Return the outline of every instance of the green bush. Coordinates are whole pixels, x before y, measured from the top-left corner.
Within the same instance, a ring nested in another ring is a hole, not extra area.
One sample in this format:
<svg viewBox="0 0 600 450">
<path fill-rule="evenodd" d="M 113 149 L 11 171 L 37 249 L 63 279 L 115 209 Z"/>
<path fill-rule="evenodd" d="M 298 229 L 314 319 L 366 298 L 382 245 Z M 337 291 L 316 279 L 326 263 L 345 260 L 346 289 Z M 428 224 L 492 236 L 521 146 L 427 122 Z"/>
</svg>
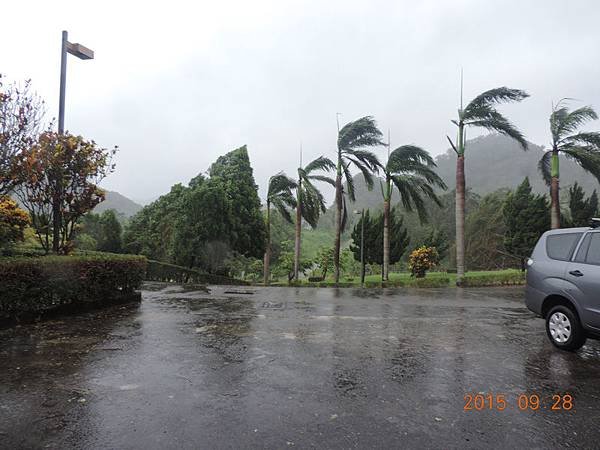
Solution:
<svg viewBox="0 0 600 450">
<path fill-rule="evenodd" d="M 462 284 L 463 287 L 479 287 L 492 286 L 515 285 L 523 285 L 526 281 L 526 276 L 525 272 L 515 271 L 513 272 L 501 272 L 497 273 L 491 272 L 479 275 L 468 275 L 463 279 Z"/>
<path fill-rule="evenodd" d="M 146 259 L 140 256 L 103 254 L 91 256 L 60 256 L 0 258 L 0 318 L 18 318 L 22 316 L 35 315 L 58 308 L 81 309 L 90 305 L 115 303 L 140 298 L 134 291 L 140 287 L 146 268 Z"/>
<path fill-rule="evenodd" d="M 223 276 L 204 273 L 197 270 L 175 265 L 152 260 L 149 260 L 147 266 L 146 280 L 154 281 L 201 284 L 226 285 L 249 285 L 250 283 L 246 281 Z"/>
</svg>

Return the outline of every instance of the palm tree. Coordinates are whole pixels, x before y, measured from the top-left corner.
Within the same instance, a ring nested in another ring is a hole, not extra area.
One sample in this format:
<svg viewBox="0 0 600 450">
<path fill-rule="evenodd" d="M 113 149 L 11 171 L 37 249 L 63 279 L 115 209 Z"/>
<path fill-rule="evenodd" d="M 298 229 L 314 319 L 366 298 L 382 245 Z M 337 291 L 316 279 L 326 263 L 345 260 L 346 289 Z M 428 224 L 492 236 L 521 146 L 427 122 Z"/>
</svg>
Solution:
<svg viewBox="0 0 600 450">
<path fill-rule="evenodd" d="M 336 175 L 335 186 L 336 190 L 335 201 L 336 205 L 335 226 L 334 265 L 334 271 L 335 283 L 339 282 L 340 270 L 340 260 L 341 234 L 347 222 L 347 207 L 342 178 L 344 179 L 347 189 L 347 194 L 351 201 L 355 201 L 355 195 L 353 179 L 350 170 L 351 165 L 359 169 L 362 173 L 369 190 L 373 185 L 372 173 L 377 173 L 381 165 L 376 155 L 365 149 L 385 144 L 381 140 L 382 134 L 377 127 L 374 119 L 370 115 L 344 125 L 342 129 L 338 131 Z"/>
<path fill-rule="evenodd" d="M 551 225 L 552 229 L 560 228 L 559 176 L 559 154 L 564 154 L 594 176 L 600 181 L 600 132 L 576 132 L 582 125 L 589 121 L 599 119 L 592 106 L 586 106 L 570 111 L 565 105 L 566 99 L 562 99 L 553 109 L 550 119 L 550 129 L 552 137 L 552 149 L 547 151 L 539 162 L 539 167 L 546 182 L 550 187 L 551 195 Z"/>
<path fill-rule="evenodd" d="M 298 167 L 298 178 L 296 184 L 296 205 L 295 242 L 294 275 L 295 280 L 299 279 L 302 219 L 309 223 L 312 228 L 316 228 L 320 214 L 326 212 L 326 208 L 324 198 L 322 194 L 313 184 L 314 181 L 321 181 L 335 186 L 335 181 L 329 177 L 322 175 L 315 174 L 316 171 L 330 171 L 336 168 L 335 164 L 328 158 L 321 156 L 311 162 L 303 168 Z"/>
<path fill-rule="evenodd" d="M 496 104 L 511 102 L 518 102 L 528 97 L 527 93 L 521 90 L 500 87 L 486 91 L 476 97 L 464 108 L 462 104 L 462 86 L 461 89 L 461 104 L 458 113 L 458 120 L 451 120 L 458 128 L 456 146 L 448 136 L 448 140 L 457 155 L 456 184 L 456 249 L 457 271 L 457 284 L 461 284 L 465 271 L 465 176 L 464 165 L 466 141 L 466 127 L 479 127 L 505 135 L 517 141 L 523 149 L 527 150 L 527 143 L 521 132 L 507 119 L 495 109 Z"/>
<path fill-rule="evenodd" d="M 405 210 L 411 212 L 415 208 L 422 223 L 426 222 L 428 215 L 423 197 L 431 199 L 441 207 L 441 202 L 434 191 L 434 186 L 445 190 L 447 188 L 444 182 L 434 170 L 437 167 L 433 159 L 427 151 L 414 145 L 402 145 L 390 153 L 388 141 L 388 161 L 384 168 L 385 176 L 385 184 L 381 184 L 384 202 L 383 254 L 382 278 L 386 282 L 389 278 L 390 244 L 389 234 L 390 220 L 390 204 L 394 185 L 398 190 L 401 201 Z"/>
<path fill-rule="evenodd" d="M 266 286 L 269 282 L 271 247 L 271 231 L 270 227 L 271 223 L 270 213 L 272 204 L 283 218 L 291 224 L 293 221 L 289 209 L 296 207 L 296 202 L 292 190 L 296 188 L 296 183 L 282 172 L 273 176 L 269 179 L 266 203 L 266 241 L 264 259 L 264 283 Z"/>
</svg>

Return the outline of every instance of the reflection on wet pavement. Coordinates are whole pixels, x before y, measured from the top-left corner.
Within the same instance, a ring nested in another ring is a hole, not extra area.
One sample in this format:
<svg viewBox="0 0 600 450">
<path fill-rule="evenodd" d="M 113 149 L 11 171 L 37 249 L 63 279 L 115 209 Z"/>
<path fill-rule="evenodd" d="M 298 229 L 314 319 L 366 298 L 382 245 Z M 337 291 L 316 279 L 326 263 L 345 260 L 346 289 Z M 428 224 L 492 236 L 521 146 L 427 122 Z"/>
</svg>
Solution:
<svg viewBox="0 0 600 450">
<path fill-rule="evenodd" d="M 447 448 L 596 447 L 599 402 L 600 345 L 592 340 L 577 354 L 558 352 L 547 342 L 542 321 L 533 317 L 522 305 L 522 288 L 389 290 L 281 288 L 182 287 L 151 282 L 144 287 L 142 305 L 123 306 L 0 331 L 0 448 L 283 448 L 288 446 L 338 448 L 442 447 Z M 573 395 L 575 407 L 573 411 L 519 411 L 517 396 L 535 393 L 546 399 L 561 392 Z M 509 406 L 504 410 L 463 411 L 465 393 L 505 394 Z"/>
</svg>

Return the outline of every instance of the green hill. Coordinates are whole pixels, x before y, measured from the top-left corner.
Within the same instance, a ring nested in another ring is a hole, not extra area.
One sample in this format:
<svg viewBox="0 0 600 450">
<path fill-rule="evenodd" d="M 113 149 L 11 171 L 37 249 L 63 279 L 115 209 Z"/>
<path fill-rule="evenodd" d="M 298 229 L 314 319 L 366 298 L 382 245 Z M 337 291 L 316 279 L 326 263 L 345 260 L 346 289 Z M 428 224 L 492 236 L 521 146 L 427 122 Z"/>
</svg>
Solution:
<svg viewBox="0 0 600 450">
<path fill-rule="evenodd" d="M 501 135 L 488 135 L 467 141 L 465 164 L 466 184 L 477 194 L 484 195 L 502 188 L 514 188 L 522 182 L 525 177 L 529 177 L 533 190 L 541 194 L 549 192 L 536 166 L 543 152 L 543 148 L 531 143 L 528 151 L 523 151 L 521 147 L 513 140 Z M 577 181 L 585 191 L 591 193 L 594 189 L 599 190 L 600 186 L 595 178 L 584 171 L 572 161 L 561 158 L 561 183 L 563 190 Z M 445 154 L 436 157 L 438 172 L 450 189 L 454 189 L 455 185 L 456 155 L 450 148 Z"/>
<path fill-rule="evenodd" d="M 106 197 L 105 201 L 99 204 L 93 211 L 95 213 L 100 213 L 106 210 L 113 209 L 118 213 L 122 214 L 124 217 L 128 218 L 132 216 L 142 209 L 142 206 L 119 193 L 114 191 L 106 191 Z"/>
</svg>

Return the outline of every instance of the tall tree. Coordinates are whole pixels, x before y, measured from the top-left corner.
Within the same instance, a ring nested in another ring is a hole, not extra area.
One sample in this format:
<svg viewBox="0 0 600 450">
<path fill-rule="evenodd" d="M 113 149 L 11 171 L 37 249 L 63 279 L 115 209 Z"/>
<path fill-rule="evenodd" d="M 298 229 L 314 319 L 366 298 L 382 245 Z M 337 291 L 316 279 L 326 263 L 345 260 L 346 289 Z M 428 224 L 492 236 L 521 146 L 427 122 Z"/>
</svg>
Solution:
<svg viewBox="0 0 600 450">
<path fill-rule="evenodd" d="M 44 103 L 37 94 L 32 91 L 30 79 L 21 84 L 13 83 L 4 84 L 0 73 L 0 195 L 7 194 L 18 184 L 19 180 L 15 170 L 19 153 L 36 144 L 44 114 Z"/>
<path fill-rule="evenodd" d="M 533 194 L 529 179 L 526 177 L 522 184 L 513 193 L 509 193 L 503 207 L 503 212 L 506 228 L 504 244 L 508 252 L 520 258 L 522 267 L 524 268 L 524 261 L 531 253 L 541 234 L 548 230 L 550 223 L 550 213 L 546 198 L 543 196 Z"/>
<path fill-rule="evenodd" d="M 294 279 L 298 280 L 300 265 L 301 235 L 302 223 L 303 218 L 314 229 L 317 225 L 320 214 L 326 212 L 324 197 L 314 184 L 315 181 L 323 181 L 335 187 L 335 182 L 332 178 L 314 173 L 318 171 L 330 171 L 336 168 L 335 164 L 328 158 L 320 156 L 304 167 L 298 167 L 298 178 L 296 184 L 296 209 L 295 232 L 294 265 Z"/>
<path fill-rule="evenodd" d="M 209 171 L 211 180 L 220 182 L 231 202 L 230 229 L 230 243 L 233 250 L 245 256 L 259 258 L 263 256 L 265 248 L 265 224 L 261 210 L 261 204 L 258 194 L 258 188 L 255 182 L 246 146 L 242 146 L 218 158 L 216 162 L 211 166 Z"/>
<path fill-rule="evenodd" d="M 458 119 L 451 121 L 458 127 L 458 133 L 455 145 L 448 136 L 448 140 L 457 155 L 456 182 L 456 248 L 457 270 L 457 284 L 461 284 L 465 273 L 465 167 L 466 127 L 479 127 L 505 135 L 514 139 L 526 150 L 527 144 L 521 132 L 495 108 L 499 103 L 518 102 L 528 97 L 528 94 L 520 90 L 501 87 L 486 91 L 476 97 L 464 108 L 462 102 L 462 85 L 461 88 L 461 103 L 458 113 Z"/>
<path fill-rule="evenodd" d="M 390 251 L 390 204 L 394 185 L 398 190 L 402 204 L 407 211 L 411 212 L 416 209 L 421 222 L 426 222 L 428 215 L 424 197 L 432 200 L 440 207 L 441 203 L 434 191 L 434 186 L 446 190 L 446 185 L 434 170 L 436 165 L 433 159 L 427 151 L 414 145 L 402 145 L 389 154 L 389 142 L 388 144 L 388 161 L 384 168 L 385 176 L 385 185 L 382 185 L 382 190 L 384 202 L 383 215 L 383 254 L 382 277 L 385 282 L 389 277 Z"/>
<path fill-rule="evenodd" d="M 189 182 L 189 188 L 184 188 L 174 210 L 176 215 L 173 219 L 174 227 L 170 254 L 175 263 L 187 267 L 195 267 L 212 272 L 218 271 L 224 264 L 225 260 L 231 251 L 229 227 L 231 210 L 231 203 L 219 179 L 214 180 L 197 177 Z"/>
<path fill-rule="evenodd" d="M 552 148 L 546 152 L 539 162 L 539 167 L 546 183 L 550 186 L 551 198 L 551 225 L 553 229 L 560 228 L 560 202 L 559 187 L 560 181 L 559 158 L 561 154 L 572 160 L 594 176 L 600 181 L 600 132 L 578 132 L 579 128 L 589 121 L 599 119 L 592 106 L 586 106 L 570 111 L 566 105 L 566 99 L 562 99 L 554 108 L 550 116 L 550 128 L 552 140 Z"/>
<path fill-rule="evenodd" d="M 298 184 L 281 172 L 269 178 L 266 202 L 266 237 L 264 259 L 264 284 L 267 285 L 269 281 L 271 250 L 271 235 L 270 231 L 271 225 L 271 206 L 273 206 L 285 220 L 292 224 L 293 221 L 289 209 L 297 207 L 296 199 L 294 197 L 292 190 L 297 188 Z"/>
<path fill-rule="evenodd" d="M 355 201 L 354 185 L 350 167 L 353 166 L 362 172 L 366 185 L 371 189 L 373 185 L 372 173 L 377 173 L 381 165 L 375 154 L 367 149 L 383 145 L 381 132 L 377 127 L 375 120 L 369 115 L 347 124 L 338 132 L 337 147 L 337 157 L 335 186 L 336 190 L 335 199 L 336 207 L 335 226 L 334 261 L 334 275 L 335 283 L 339 282 L 340 272 L 341 233 L 345 227 L 347 219 L 347 210 L 346 193 L 351 201 Z M 347 188 L 345 193 L 342 180 L 344 180 Z"/>
<path fill-rule="evenodd" d="M 98 242 L 98 250 L 106 252 L 119 253 L 122 251 L 122 228 L 120 222 L 119 222 L 114 210 L 110 209 L 105 211 L 100 215 L 99 222 L 101 229 L 101 238 Z"/>
<path fill-rule="evenodd" d="M 570 219 L 569 226 L 574 227 L 582 227 L 589 226 L 592 218 L 597 216 L 599 203 L 596 189 L 586 200 L 584 190 L 576 181 L 573 186 L 569 190 L 569 201 Z"/>
</svg>

